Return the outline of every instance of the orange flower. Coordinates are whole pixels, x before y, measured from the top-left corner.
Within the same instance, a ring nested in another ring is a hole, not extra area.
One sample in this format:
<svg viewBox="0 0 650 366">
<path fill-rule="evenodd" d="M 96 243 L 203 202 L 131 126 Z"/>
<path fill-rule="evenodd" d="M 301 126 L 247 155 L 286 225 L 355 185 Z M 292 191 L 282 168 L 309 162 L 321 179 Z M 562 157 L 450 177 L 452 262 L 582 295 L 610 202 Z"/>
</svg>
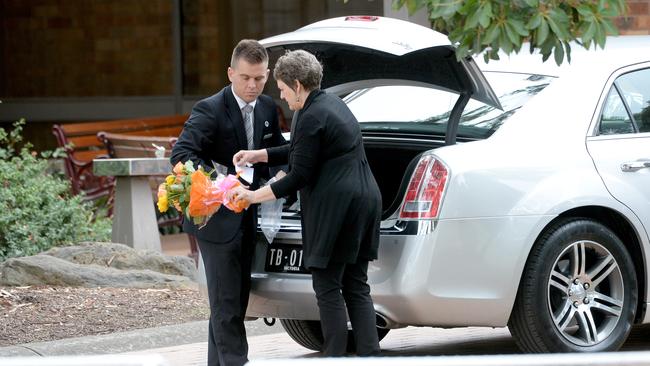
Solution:
<svg viewBox="0 0 650 366">
<path fill-rule="evenodd" d="M 173 200 L 175 201 L 172 201 L 173 206 L 180 212 L 181 212 L 182 214 L 183 210 L 178 200 Z"/>
<path fill-rule="evenodd" d="M 165 183 L 161 183 L 158 188 L 157 195 L 158 198 L 162 198 L 160 197 L 165 196 L 167 195 L 166 187 L 166 185 Z"/>
<path fill-rule="evenodd" d="M 234 202 L 229 202 L 227 206 L 230 209 L 234 212 L 239 213 L 246 209 L 250 206 L 249 202 L 245 200 L 237 200 Z"/>
<path fill-rule="evenodd" d="M 174 173 L 178 175 L 184 175 L 183 171 L 184 169 L 184 163 L 183 165 L 180 161 L 174 166 L 173 171 Z"/>
<path fill-rule="evenodd" d="M 190 201 L 188 208 L 188 212 L 191 217 L 206 217 L 211 215 L 219 209 L 221 205 L 222 193 L 216 193 L 212 188 L 212 183 L 209 177 L 204 172 L 199 170 L 192 173 L 191 178 Z"/>
</svg>

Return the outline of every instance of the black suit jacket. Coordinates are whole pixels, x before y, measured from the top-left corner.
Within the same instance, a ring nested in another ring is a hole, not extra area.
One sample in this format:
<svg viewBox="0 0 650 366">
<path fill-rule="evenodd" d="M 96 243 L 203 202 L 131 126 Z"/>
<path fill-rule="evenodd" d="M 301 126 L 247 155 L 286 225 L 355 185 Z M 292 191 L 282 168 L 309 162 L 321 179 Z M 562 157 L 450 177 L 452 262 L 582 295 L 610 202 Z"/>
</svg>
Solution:
<svg viewBox="0 0 650 366">
<path fill-rule="evenodd" d="M 290 145 L 268 149 L 268 160 L 271 165 L 289 163 L 287 176 L 270 185 L 275 197 L 282 197 L 296 190 L 300 192 L 304 261 L 306 268 L 326 268 L 330 262 L 356 263 L 359 259 L 372 260 L 377 258 L 382 203 L 380 191 L 372 173 L 365 154 L 359 123 L 345 103 L 336 96 L 317 90 L 310 93 L 293 126 Z"/>
<path fill-rule="evenodd" d="M 172 151 L 170 161 L 174 165 L 178 162 L 194 161 L 195 167 L 202 165 L 207 172 L 213 168 L 212 161 L 228 167 L 228 173 L 235 174 L 232 158 L 236 152 L 248 149 L 242 113 L 229 85 L 216 94 L 196 103 Z M 183 226 L 184 230 L 202 240 L 219 243 L 231 241 L 239 231 L 244 215 L 253 221 L 251 227 L 255 228 L 257 219 L 256 206 L 252 206 L 247 210 L 251 211 L 251 215 L 237 214 L 223 207 L 208 221 L 207 225 L 200 229 L 189 220 L 185 219 Z M 287 143 L 282 136 L 278 123 L 277 107 L 271 96 L 259 95 L 254 111 L 254 149 L 277 146 Z M 261 178 L 268 178 L 268 164 L 256 164 L 254 178 L 251 189 L 257 189 Z"/>
</svg>

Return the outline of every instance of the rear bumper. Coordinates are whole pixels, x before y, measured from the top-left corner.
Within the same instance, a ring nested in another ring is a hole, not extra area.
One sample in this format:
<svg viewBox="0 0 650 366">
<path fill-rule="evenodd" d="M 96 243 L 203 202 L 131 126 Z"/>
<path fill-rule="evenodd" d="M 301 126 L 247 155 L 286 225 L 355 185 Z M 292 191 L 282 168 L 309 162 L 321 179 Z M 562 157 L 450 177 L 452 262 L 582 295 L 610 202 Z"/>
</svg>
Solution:
<svg viewBox="0 0 650 366">
<path fill-rule="evenodd" d="M 370 263 L 368 273 L 375 309 L 389 320 L 393 327 L 404 325 L 442 326 L 505 326 L 512 308 L 521 273 L 534 238 L 527 236 L 550 218 L 528 216 L 520 217 L 483 218 L 422 222 L 416 233 L 408 235 L 381 235 L 379 259 Z M 318 320 L 318 311 L 310 275 L 269 273 L 264 272 L 266 242 L 258 242 L 253 269 L 251 296 L 247 316 Z M 276 240 L 300 245 L 296 235 L 283 236 L 281 232 Z"/>
</svg>

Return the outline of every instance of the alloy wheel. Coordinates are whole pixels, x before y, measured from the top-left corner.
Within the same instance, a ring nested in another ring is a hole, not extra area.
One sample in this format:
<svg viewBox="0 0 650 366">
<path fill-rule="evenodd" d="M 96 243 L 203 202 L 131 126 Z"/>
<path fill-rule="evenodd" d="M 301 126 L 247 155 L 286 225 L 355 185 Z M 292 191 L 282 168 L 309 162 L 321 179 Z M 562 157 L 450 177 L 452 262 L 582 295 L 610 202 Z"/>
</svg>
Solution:
<svg viewBox="0 0 650 366">
<path fill-rule="evenodd" d="M 572 243 L 565 248 L 557 258 L 551 270 L 548 280 L 548 308 L 552 316 L 556 329 L 565 339 L 578 346 L 592 346 L 606 339 L 612 333 L 620 319 L 623 312 L 624 296 L 624 285 L 620 267 L 612 253 L 599 243 L 593 241 L 581 240 Z"/>
</svg>

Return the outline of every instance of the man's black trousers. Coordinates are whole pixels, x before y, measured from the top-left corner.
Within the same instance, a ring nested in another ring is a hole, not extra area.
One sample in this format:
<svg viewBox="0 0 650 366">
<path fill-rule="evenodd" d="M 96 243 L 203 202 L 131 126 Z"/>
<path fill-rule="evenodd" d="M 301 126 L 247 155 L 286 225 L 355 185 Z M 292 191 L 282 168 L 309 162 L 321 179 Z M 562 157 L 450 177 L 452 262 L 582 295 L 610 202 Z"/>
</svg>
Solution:
<svg viewBox="0 0 650 366">
<path fill-rule="evenodd" d="M 203 240 L 198 241 L 205 268 L 211 314 L 209 324 L 208 355 L 208 366 L 237 366 L 244 365 L 247 361 L 248 347 L 245 328 L 243 323 L 247 308 L 251 283 L 250 277 L 254 243 L 254 232 L 251 227 L 239 232 L 232 241 L 224 243 L 216 243 Z"/>
</svg>

